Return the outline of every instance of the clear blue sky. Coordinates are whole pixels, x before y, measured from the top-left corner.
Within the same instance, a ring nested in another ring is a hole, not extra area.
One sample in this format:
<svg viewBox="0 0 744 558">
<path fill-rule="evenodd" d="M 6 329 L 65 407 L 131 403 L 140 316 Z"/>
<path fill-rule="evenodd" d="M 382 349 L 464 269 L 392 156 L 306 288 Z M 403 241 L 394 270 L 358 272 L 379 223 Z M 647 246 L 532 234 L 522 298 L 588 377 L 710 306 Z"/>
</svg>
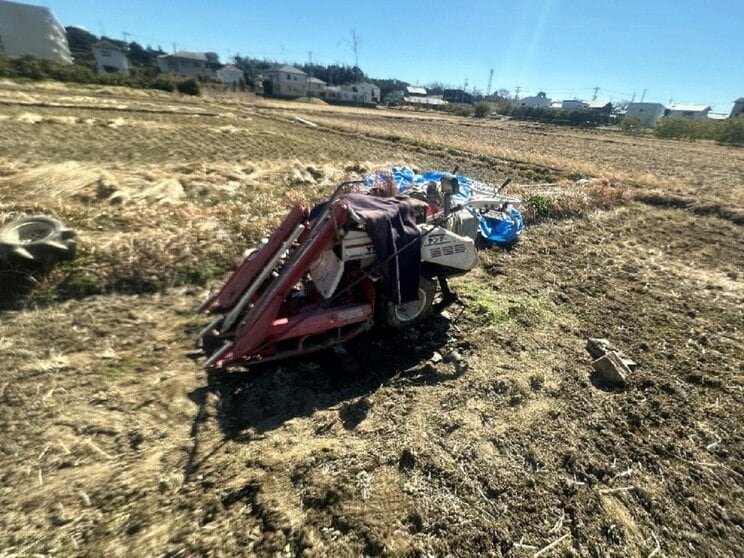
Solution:
<svg viewBox="0 0 744 558">
<path fill-rule="evenodd" d="M 359 38 L 359 65 L 370 77 L 393 77 L 422 85 L 435 81 L 458 86 L 486 88 L 491 67 L 494 71 L 492 90 L 521 88 L 521 96 L 543 90 L 552 98 L 590 98 L 596 85 L 601 99 L 639 99 L 645 88 L 647 101 L 703 103 L 713 105 L 714 111 L 729 112 L 733 100 L 744 95 L 744 0 L 506 0 L 448 1 L 426 0 L 326 1 L 272 0 L 28 0 L 48 5 L 65 25 L 83 26 L 91 32 L 121 38 L 124 31 L 131 33 L 131 39 L 170 51 L 174 42 L 179 50 L 214 51 L 225 61 L 236 54 L 286 61 L 307 61 L 311 50 L 314 62 L 354 64 L 354 57 L 347 41 L 354 27 Z"/>
</svg>

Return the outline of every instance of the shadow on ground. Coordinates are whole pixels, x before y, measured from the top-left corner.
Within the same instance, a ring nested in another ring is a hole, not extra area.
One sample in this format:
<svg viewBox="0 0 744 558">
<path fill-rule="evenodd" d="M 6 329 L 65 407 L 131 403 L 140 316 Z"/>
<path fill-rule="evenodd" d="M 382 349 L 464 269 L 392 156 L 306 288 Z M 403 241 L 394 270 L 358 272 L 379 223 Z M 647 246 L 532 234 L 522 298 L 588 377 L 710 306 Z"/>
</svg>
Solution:
<svg viewBox="0 0 744 558">
<path fill-rule="evenodd" d="M 294 417 L 308 416 L 316 411 L 341 405 L 340 418 L 345 428 L 354 429 L 366 416 L 372 405 L 365 398 L 384 384 L 417 385 L 437 383 L 454 379 L 456 374 L 441 374 L 427 361 L 452 338 L 448 334 L 450 321 L 440 316 L 433 316 L 418 327 L 405 332 L 377 329 L 362 335 L 345 346 L 345 350 L 320 353 L 300 359 L 269 364 L 244 371 L 231 372 L 220 370 L 208 372 L 208 385 L 191 392 L 190 398 L 201 407 L 195 418 L 194 429 L 204 414 L 203 409 L 211 392 L 217 396 L 217 417 L 225 439 L 236 439 L 247 433 L 260 434 L 277 428 Z"/>
</svg>

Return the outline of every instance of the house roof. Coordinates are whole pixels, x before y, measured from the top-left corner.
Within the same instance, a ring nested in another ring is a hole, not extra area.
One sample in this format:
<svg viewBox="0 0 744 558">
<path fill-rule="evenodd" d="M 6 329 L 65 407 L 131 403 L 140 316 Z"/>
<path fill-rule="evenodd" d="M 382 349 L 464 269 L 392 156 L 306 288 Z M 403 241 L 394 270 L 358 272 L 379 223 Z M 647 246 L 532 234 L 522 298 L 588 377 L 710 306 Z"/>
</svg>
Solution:
<svg viewBox="0 0 744 558">
<path fill-rule="evenodd" d="M 242 70 L 233 65 L 227 65 L 218 70 L 219 71 L 223 71 L 238 72 L 242 74 Z"/>
<path fill-rule="evenodd" d="M 316 83 L 325 85 L 326 83 L 324 81 L 314 77 L 308 77 L 307 80 L 308 83 Z"/>
<path fill-rule="evenodd" d="M 102 40 L 92 44 L 91 46 L 94 48 L 103 48 L 113 50 L 124 51 L 124 49 L 118 45 L 106 40 Z"/>
<path fill-rule="evenodd" d="M 289 65 L 283 65 L 274 67 L 264 71 L 270 72 L 291 73 L 297 74 L 306 75 L 306 73 L 293 66 Z"/>
<path fill-rule="evenodd" d="M 199 61 L 207 62 L 208 60 L 205 54 L 196 52 L 184 51 L 178 51 L 174 54 L 170 54 L 160 55 L 159 58 L 176 58 L 189 59 Z"/>
<path fill-rule="evenodd" d="M 711 112 L 707 114 L 708 119 L 717 120 L 724 120 L 728 119 L 729 115 L 728 113 L 713 113 Z"/>
<path fill-rule="evenodd" d="M 607 106 L 611 102 L 604 100 L 587 100 L 589 101 L 584 101 L 584 105 L 585 104 L 587 108 L 603 108 Z"/>
<path fill-rule="evenodd" d="M 710 110 L 712 108 L 708 105 L 696 104 L 671 104 L 666 107 L 670 110 L 679 111 L 694 112 Z"/>
<path fill-rule="evenodd" d="M 424 87 L 414 86 L 407 86 L 406 88 L 406 92 L 410 94 L 419 95 L 426 95 L 427 93 L 426 89 Z"/>
</svg>

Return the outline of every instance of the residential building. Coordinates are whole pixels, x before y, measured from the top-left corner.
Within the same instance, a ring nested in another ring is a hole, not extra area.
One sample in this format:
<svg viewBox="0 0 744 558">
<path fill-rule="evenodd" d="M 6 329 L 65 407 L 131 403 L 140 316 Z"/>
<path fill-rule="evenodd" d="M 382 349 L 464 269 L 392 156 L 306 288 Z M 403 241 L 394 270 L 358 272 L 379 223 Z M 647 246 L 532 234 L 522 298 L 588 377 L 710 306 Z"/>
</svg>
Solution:
<svg viewBox="0 0 744 558">
<path fill-rule="evenodd" d="M 675 116 L 698 119 L 706 119 L 708 112 L 710 112 L 711 108 L 710 106 L 698 104 L 671 104 L 666 107 L 664 115 L 667 116 Z"/>
<path fill-rule="evenodd" d="M 125 50 L 121 47 L 109 41 L 103 40 L 92 44 L 92 50 L 96 63 L 97 69 L 99 73 L 120 73 L 126 75 L 130 75 L 130 68 L 128 59 Z"/>
<path fill-rule="evenodd" d="M 586 108 L 586 104 L 583 101 L 575 99 L 570 100 L 563 100 L 561 104 L 561 108 L 565 110 L 582 110 Z"/>
<path fill-rule="evenodd" d="M 546 108 L 550 107 L 552 100 L 548 98 L 544 92 L 540 92 L 535 96 L 530 96 L 522 98 L 517 101 L 517 105 L 521 107 Z"/>
<path fill-rule="evenodd" d="M 70 52 L 65 29 L 50 10 L 45 7 L 0 0 L 0 55 L 12 58 L 28 55 L 38 58 L 58 61 L 72 64 L 73 59 Z"/>
<path fill-rule="evenodd" d="M 357 94 L 358 101 L 363 104 L 376 105 L 380 103 L 380 88 L 372 83 L 366 82 L 360 82 L 362 83 L 352 84 L 350 86 L 353 92 Z"/>
<path fill-rule="evenodd" d="M 473 104 L 474 100 L 472 94 L 465 92 L 467 91 L 456 89 L 447 89 L 443 91 L 442 99 L 448 102 L 454 103 Z"/>
<path fill-rule="evenodd" d="M 174 54 L 159 55 L 157 59 L 157 65 L 159 70 L 163 73 L 169 73 L 187 76 L 207 78 L 216 76 L 214 71 L 208 67 L 208 57 L 203 53 L 184 51 L 179 51 Z"/>
<path fill-rule="evenodd" d="M 584 108 L 593 111 L 607 114 L 611 114 L 613 107 L 612 103 L 605 100 L 588 100 L 584 102 Z"/>
<path fill-rule="evenodd" d="M 734 101 L 734 105 L 729 116 L 732 118 L 740 115 L 744 114 L 744 96 Z"/>
<path fill-rule="evenodd" d="M 628 117 L 636 117 L 640 119 L 646 127 L 654 127 L 659 119 L 663 117 L 666 109 L 665 105 L 660 103 L 644 102 L 633 102 L 628 104 L 625 116 Z"/>
<path fill-rule="evenodd" d="M 226 65 L 216 71 L 217 79 L 225 85 L 233 86 L 237 86 L 243 78 L 243 71 L 233 65 Z"/>
<path fill-rule="evenodd" d="M 308 75 L 304 72 L 290 65 L 279 66 L 262 71 L 266 81 L 270 81 L 272 89 L 270 93 L 272 96 L 281 97 L 293 98 L 306 96 L 308 91 L 307 83 Z"/>
<path fill-rule="evenodd" d="M 314 77 L 308 77 L 306 81 L 307 83 L 307 93 L 306 93 L 308 97 L 321 97 L 327 85 L 324 81 Z"/>
<path fill-rule="evenodd" d="M 387 105 L 395 105 L 400 103 L 406 95 L 405 90 L 394 90 L 389 93 L 383 98 L 383 102 Z"/>
<path fill-rule="evenodd" d="M 347 103 L 361 105 L 375 105 L 379 103 L 380 99 L 380 89 L 373 84 L 364 82 L 362 83 L 337 86 L 325 86 L 319 96 L 329 102 Z"/>
</svg>

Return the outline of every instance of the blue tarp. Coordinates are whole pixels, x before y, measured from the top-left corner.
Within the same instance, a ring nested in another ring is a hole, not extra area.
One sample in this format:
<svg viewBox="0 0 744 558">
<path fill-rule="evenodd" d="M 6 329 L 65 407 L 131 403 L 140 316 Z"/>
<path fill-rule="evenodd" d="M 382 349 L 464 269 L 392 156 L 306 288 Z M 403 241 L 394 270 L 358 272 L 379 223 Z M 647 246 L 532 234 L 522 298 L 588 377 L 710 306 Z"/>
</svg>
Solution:
<svg viewBox="0 0 744 558">
<path fill-rule="evenodd" d="M 507 211 L 501 214 L 500 218 L 482 214 L 470 208 L 471 213 L 479 219 L 480 225 L 480 234 L 486 239 L 494 243 L 510 244 L 516 241 L 524 229 L 524 223 L 521 213 L 511 206 Z M 419 186 L 424 188 L 429 181 L 439 181 L 446 172 L 440 171 L 428 171 L 421 174 L 416 174 L 409 167 L 392 167 L 390 174 L 399 192 L 404 193 L 412 187 Z M 487 192 L 492 189 L 484 184 L 465 176 L 457 175 L 460 193 L 452 198 L 455 204 L 465 204 L 475 196 L 476 191 L 483 193 L 482 197 L 488 197 Z M 383 174 L 369 176 L 365 178 L 365 184 L 370 187 L 378 181 L 384 181 L 387 177 Z"/>
</svg>

